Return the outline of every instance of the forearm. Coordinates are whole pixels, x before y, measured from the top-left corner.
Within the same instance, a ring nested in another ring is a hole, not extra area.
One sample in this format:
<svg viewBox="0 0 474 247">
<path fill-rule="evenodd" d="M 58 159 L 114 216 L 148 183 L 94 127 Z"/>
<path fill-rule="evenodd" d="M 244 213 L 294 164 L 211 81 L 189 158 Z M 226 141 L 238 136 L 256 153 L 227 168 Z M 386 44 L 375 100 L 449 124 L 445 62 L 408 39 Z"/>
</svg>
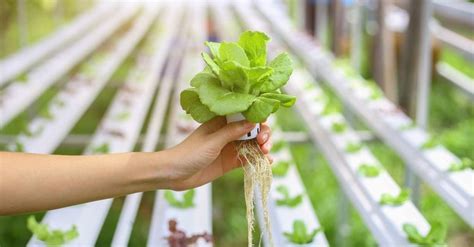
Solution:
<svg viewBox="0 0 474 247">
<path fill-rule="evenodd" d="M 0 211 L 0 215 L 44 210 L 72 205 L 107 198 L 116 197 L 140 191 L 154 190 L 166 184 L 167 175 L 166 171 L 167 163 L 170 158 L 162 152 L 154 153 L 129 153 L 102 155 L 78 156 L 48 155 L 13 153 L 0 153 Z"/>
</svg>

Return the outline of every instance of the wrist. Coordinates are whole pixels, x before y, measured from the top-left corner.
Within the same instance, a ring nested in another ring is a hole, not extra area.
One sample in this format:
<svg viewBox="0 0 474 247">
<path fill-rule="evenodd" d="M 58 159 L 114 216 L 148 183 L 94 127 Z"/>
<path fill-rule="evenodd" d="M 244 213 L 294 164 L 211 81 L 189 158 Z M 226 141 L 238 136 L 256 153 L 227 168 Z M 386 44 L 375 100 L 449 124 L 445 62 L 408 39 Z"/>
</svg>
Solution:
<svg viewBox="0 0 474 247">
<path fill-rule="evenodd" d="M 131 157 L 130 158 L 131 162 L 127 173 L 130 175 L 130 184 L 133 192 L 142 191 L 150 191 L 160 189 L 169 189 L 172 178 L 170 168 L 173 160 L 172 155 L 169 151 L 165 150 L 164 151 L 154 152 L 140 152 L 130 153 Z"/>
</svg>

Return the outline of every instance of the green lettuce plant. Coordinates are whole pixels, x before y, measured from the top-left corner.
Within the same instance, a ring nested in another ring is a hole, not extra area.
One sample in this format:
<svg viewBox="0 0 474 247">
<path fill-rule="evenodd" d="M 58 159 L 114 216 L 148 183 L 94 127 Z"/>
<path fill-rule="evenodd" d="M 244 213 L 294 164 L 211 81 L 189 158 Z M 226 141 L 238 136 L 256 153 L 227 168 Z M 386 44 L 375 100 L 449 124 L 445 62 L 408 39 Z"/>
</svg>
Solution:
<svg viewBox="0 0 474 247">
<path fill-rule="evenodd" d="M 292 72 L 292 63 L 288 54 L 282 53 L 268 63 L 266 46 L 270 38 L 262 32 L 246 31 L 240 35 L 238 42 L 206 42 L 211 54 L 202 53 L 202 57 L 207 65 L 202 72 L 195 75 L 191 81 L 191 87 L 181 92 L 180 101 L 182 108 L 198 122 L 205 122 L 217 116 L 225 116 L 241 112 L 247 120 L 256 123 L 262 122 L 272 113 L 276 112 L 280 106 L 289 107 L 295 103 L 296 97 L 284 94 L 280 90 L 287 82 Z"/>
<path fill-rule="evenodd" d="M 445 240 L 446 236 L 446 227 L 443 223 L 439 222 L 434 222 L 431 227 L 429 233 L 425 236 L 421 235 L 415 225 L 409 224 L 404 224 L 403 227 L 404 232 L 407 234 L 407 239 L 412 243 L 417 244 L 421 246 L 433 247 L 438 246 L 446 246 Z"/>
<path fill-rule="evenodd" d="M 410 195 L 410 190 L 408 189 L 402 189 L 398 195 L 394 196 L 386 193 L 382 194 L 382 195 L 379 202 L 382 205 L 386 205 L 397 206 L 401 205 L 407 201 L 409 199 Z"/>
<path fill-rule="evenodd" d="M 290 166 L 290 162 L 288 161 L 278 161 L 274 166 L 273 164 L 272 172 L 274 176 L 278 177 L 282 177 L 286 175 L 288 171 Z"/>
<path fill-rule="evenodd" d="M 173 207 L 180 208 L 189 208 L 194 206 L 194 202 L 193 202 L 195 194 L 195 191 L 196 190 L 192 189 L 187 191 L 183 194 L 183 196 L 182 200 L 177 199 L 171 191 L 165 191 L 164 193 L 164 197 L 169 204 Z"/>
<path fill-rule="evenodd" d="M 303 195 L 301 194 L 291 197 L 289 191 L 287 187 L 283 185 L 281 185 L 276 188 L 276 189 L 282 196 L 283 197 L 282 199 L 278 199 L 276 200 L 276 204 L 280 206 L 285 206 L 292 207 L 292 208 L 297 206 L 301 203 L 303 199 Z"/>
<path fill-rule="evenodd" d="M 346 145 L 345 150 L 348 153 L 356 153 L 360 151 L 362 149 L 363 145 L 362 143 L 355 142 L 351 142 Z"/>
<path fill-rule="evenodd" d="M 449 169 L 448 170 L 452 172 L 458 171 L 462 171 L 466 169 L 470 169 L 474 170 L 474 163 L 471 159 L 467 158 L 462 158 L 459 162 L 451 164 Z"/>
<path fill-rule="evenodd" d="M 72 226 L 70 230 L 65 231 L 59 230 L 53 230 L 49 229 L 48 225 L 44 224 L 41 224 L 37 222 L 34 216 L 30 216 L 27 220 L 27 227 L 33 234 L 38 240 L 42 241 L 49 247 L 55 246 L 55 247 L 63 245 L 79 236 L 79 234 L 75 225 Z"/>
<path fill-rule="evenodd" d="M 293 223 L 293 232 L 284 232 L 284 234 L 290 242 L 297 244 L 307 244 L 313 242 L 314 238 L 318 233 L 322 231 L 321 227 L 313 230 L 314 231 L 309 232 L 305 224 L 302 220 L 295 220 Z"/>
<path fill-rule="evenodd" d="M 377 166 L 373 165 L 365 164 L 361 164 L 358 169 L 358 173 L 366 177 L 376 177 L 380 174 L 381 170 L 381 168 Z"/>
</svg>

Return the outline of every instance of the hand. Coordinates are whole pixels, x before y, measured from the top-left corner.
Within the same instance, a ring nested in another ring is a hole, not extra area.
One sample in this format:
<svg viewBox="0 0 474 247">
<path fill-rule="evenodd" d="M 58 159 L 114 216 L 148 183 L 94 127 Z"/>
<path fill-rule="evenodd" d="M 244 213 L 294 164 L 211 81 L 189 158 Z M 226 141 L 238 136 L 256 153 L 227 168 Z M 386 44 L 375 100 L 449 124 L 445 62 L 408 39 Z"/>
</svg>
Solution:
<svg viewBox="0 0 474 247">
<path fill-rule="evenodd" d="M 197 187 L 212 181 L 230 171 L 242 165 L 238 157 L 234 141 L 254 128 L 255 124 L 243 121 L 226 124 L 226 120 L 222 117 L 218 117 L 208 122 L 203 124 L 198 128 L 180 144 L 166 151 L 173 158 L 168 169 L 170 175 L 168 178 L 171 180 L 170 189 L 177 190 L 184 190 Z M 257 136 L 257 141 L 262 151 L 271 163 L 273 159 L 268 155 L 271 148 L 271 131 L 268 125 L 262 123 L 260 132 Z"/>
</svg>

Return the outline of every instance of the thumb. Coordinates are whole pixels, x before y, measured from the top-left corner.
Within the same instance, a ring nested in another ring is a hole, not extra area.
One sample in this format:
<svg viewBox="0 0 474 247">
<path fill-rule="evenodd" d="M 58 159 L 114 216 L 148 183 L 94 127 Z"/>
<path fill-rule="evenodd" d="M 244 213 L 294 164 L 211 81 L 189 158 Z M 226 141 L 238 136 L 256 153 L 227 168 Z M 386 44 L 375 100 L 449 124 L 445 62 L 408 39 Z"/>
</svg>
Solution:
<svg viewBox="0 0 474 247">
<path fill-rule="evenodd" d="M 233 122 L 226 125 L 217 131 L 211 134 L 210 137 L 212 141 L 222 148 L 223 147 L 228 143 L 232 141 L 236 140 L 243 135 L 252 130 L 255 126 L 255 124 L 244 120 L 243 121 Z"/>
</svg>

